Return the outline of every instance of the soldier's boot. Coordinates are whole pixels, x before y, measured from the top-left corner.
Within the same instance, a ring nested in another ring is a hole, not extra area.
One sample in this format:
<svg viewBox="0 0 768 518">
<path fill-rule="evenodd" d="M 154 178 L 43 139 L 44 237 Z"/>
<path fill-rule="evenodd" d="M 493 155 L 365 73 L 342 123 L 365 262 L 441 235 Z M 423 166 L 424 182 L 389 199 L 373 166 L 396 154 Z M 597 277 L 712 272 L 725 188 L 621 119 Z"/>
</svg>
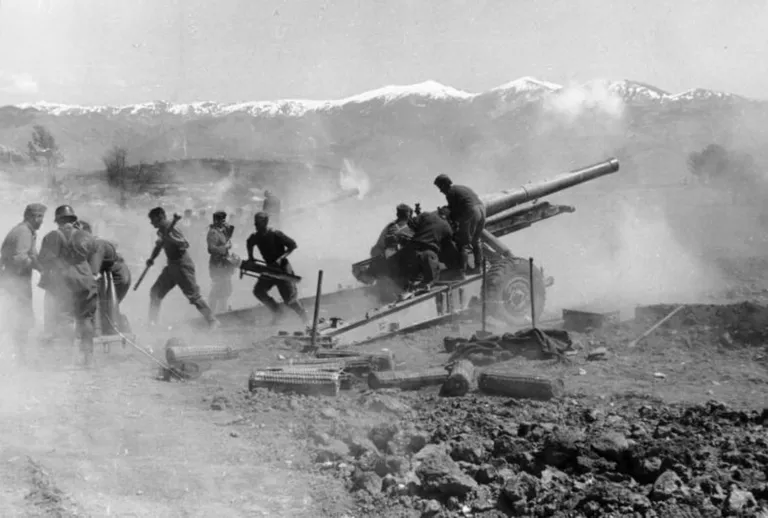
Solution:
<svg viewBox="0 0 768 518">
<path fill-rule="evenodd" d="M 159 315 L 160 311 L 161 301 L 151 297 L 150 302 L 148 318 L 150 328 L 153 328 L 157 326 L 159 321 Z"/>
<path fill-rule="evenodd" d="M 199 311 L 208 323 L 210 329 L 214 330 L 220 328 L 220 323 L 218 319 L 214 315 L 210 307 L 202 300 L 198 305 L 198 309 Z"/>
<path fill-rule="evenodd" d="M 469 265 L 469 252 L 466 248 L 462 248 L 460 255 L 460 271 L 462 278 L 468 273 Z"/>
<path fill-rule="evenodd" d="M 469 273 L 476 274 L 482 273 L 482 267 L 484 260 L 484 256 L 482 246 L 478 246 L 473 250 L 474 260 L 474 266 Z"/>
<path fill-rule="evenodd" d="M 300 302 L 296 301 L 291 303 L 287 304 L 289 308 L 291 308 L 301 319 L 303 324 L 309 324 L 309 319 L 308 315 L 306 311 Z"/>
</svg>

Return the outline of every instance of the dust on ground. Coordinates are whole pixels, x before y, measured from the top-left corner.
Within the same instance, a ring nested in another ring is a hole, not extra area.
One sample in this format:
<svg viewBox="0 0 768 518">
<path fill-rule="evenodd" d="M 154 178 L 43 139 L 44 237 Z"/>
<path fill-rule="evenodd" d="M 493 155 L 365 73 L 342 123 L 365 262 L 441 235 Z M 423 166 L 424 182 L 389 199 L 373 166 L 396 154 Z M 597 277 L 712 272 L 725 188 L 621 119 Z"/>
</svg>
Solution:
<svg viewBox="0 0 768 518">
<path fill-rule="evenodd" d="M 249 334 L 225 333 L 188 338 L 193 344 L 225 343 L 245 348 L 238 359 L 207 362 L 200 378 L 182 383 L 157 381 L 157 369 L 130 348 L 99 352 L 96 371 L 71 369 L 72 352 L 61 347 L 41 353 L 35 370 L 5 370 L 2 379 L 3 489 L 0 500 L 3 516 L 499 516 L 756 516 L 768 506 L 766 423 L 768 402 L 768 353 L 765 338 L 768 309 L 754 303 L 689 306 L 634 348 L 628 344 L 673 307 L 644 307 L 643 318 L 584 333 L 570 333 L 577 352 L 569 361 L 513 359 L 496 366 L 511 372 L 563 378 L 567 395 L 547 403 L 476 394 L 455 398 L 439 397 L 438 389 L 370 391 L 361 379 L 335 397 L 315 397 L 246 389 L 251 370 L 284 363 L 302 354 L 293 346 Z M 465 321 L 362 347 L 361 352 L 387 350 L 395 355 L 399 369 L 417 370 L 446 363 L 445 336 L 470 336 L 478 325 Z M 166 335 L 142 339 L 160 358 Z"/>
</svg>

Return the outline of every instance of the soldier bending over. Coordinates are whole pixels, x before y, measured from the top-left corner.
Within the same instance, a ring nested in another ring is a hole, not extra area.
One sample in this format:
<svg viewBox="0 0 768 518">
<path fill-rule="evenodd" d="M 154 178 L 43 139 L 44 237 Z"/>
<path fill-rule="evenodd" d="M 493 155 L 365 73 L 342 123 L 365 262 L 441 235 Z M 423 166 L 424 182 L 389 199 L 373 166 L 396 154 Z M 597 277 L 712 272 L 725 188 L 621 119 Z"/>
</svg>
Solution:
<svg viewBox="0 0 768 518">
<path fill-rule="evenodd" d="M 468 273 L 468 263 L 470 250 L 474 255 L 474 268 L 470 273 L 478 273 L 482 267 L 483 253 L 481 238 L 485 225 L 485 206 L 474 191 L 469 187 L 461 185 L 454 185 L 447 175 L 442 174 L 436 177 L 434 183 L 445 196 L 447 201 L 451 219 L 457 224 L 456 241 L 461 253 L 461 267 L 462 273 Z"/>
<path fill-rule="evenodd" d="M 256 231 L 249 236 L 246 243 L 248 261 L 254 261 L 253 248 L 257 247 L 267 265 L 280 270 L 285 273 L 294 274 L 292 267 L 287 258 L 297 247 L 296 242 L 279 230 L 268 227 L 270 217 L 264 212 L 259 212 L 254 217 L 254 223 Z M 296 312 L 305 324 L 309 321 L 306 312 L 298 299 L 298 292 L 295 284 L 287 280 L 278 280 L 261 276 L 255 284 L 253 291 L 255 297 L 273 312 L 273 324 L 277 322 L 279 316 L 280 306 L 268 293 L 273 287 L 277 286 L 279 292 L 286 305 Z"/>
<path fill-rule="evenodd" d="M 421 282 L 420 289 L 429 289 L 439 277 L 440 271 L 440 255 L 444 248 L 452 246 L 453 232 L 448 222 L 436 212 L 423 212 L 412 221 L 413 237 L 406 243 L 403 255 L 403 260 L 406 264 L 404 270 L 409 272 L 412 283 Z"/>
</svg>

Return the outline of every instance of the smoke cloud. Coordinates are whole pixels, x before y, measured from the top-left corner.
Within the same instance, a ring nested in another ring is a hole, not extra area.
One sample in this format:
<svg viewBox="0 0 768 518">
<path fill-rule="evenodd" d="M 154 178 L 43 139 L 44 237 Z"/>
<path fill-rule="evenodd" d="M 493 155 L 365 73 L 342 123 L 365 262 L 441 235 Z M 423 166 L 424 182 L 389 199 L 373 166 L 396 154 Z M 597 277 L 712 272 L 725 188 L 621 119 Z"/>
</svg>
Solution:
<svg viewBox="0 0 768 518">
<path fill-rule="evenodd" d="M 345 158 L 343 162 L 343 167 L 340 171 L 340 185 L 343 190 L 357 190 L 359 199 L 364 198 L 370 190 L 371 184 L 369 175 L 361 168 L 355 166 L 351 160 Z"/>
<path fill-rule="evenodd" d="M 560 91 L 546 99 L 544 106 L 546 112 L 557 115 L 568 122 L 572 122 L 586 114 L 594 114 L 606 116 L 615 119 L 619 119 L 624 115 L 625 103 L 621 96 L 610 89 L 611 83 L 606 80 L 598 80 L 579 85 L 574 84 L 566 86 Z"/>
</svg>

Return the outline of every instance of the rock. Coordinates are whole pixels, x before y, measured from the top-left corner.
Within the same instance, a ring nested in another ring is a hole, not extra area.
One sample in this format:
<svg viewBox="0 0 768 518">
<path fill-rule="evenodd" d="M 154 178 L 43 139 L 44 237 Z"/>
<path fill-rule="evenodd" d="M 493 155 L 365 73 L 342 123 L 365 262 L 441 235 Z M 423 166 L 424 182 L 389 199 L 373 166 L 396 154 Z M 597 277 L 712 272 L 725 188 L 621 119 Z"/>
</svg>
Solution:
<svg viewBox="0 0 768 518">
<path fill-rule="evenodd" d="M 212 411 L 213 410 L 220 411 L 226 409 L 229 405 L 229 401 L 227 397 L 220 395 L 218 395 L 213 397 L 210 407 Z"/>
<path fill-rule="evenodd" d="M 358 402 L 362 407 L 375 412 L 387 412 L 399 415 L 405 414 L 411 411 L 411 408 L 396 397 L 383 392 L 379 391 L 376 393 L 370 393 L 364 394 L 359 398 Z"/>
<path fill-rule="evenodd" d="M 439 501 L 432 499 L 428 500 L 425 500 L 421 509 L 422 513 L 422 516 L 433 516 L 442 511 L 442 506 Z"/>
<path fill-rule="evenodd" d="M 589 423 L 593 423 L 597 421 L 602 414 L 603 413 L 599 411 L 594 409 L 589 409 L 584 412 L 583 416 L 585 421 Z"/>
<path fill-rule="evenodd" d="M 510 504 L 514 504 L 518 502 L 532 500 L 537 496 L 541 488 L 541 482 L 536 477 L 524 472 L 518 474 L 514 477 L 506 481 L 502 488 L 502 492 L 504 496 Z"/>
<path fill-rule="evenodd" d="M 356 470 L 352 476 L 353 488 L 356 490 L 363 490 L 374 496 L 378 495 L 382 489 L 382 479 L 376 473 L 360 470 Z"/>
<path fill-rule="evenodd" d="M 475 475 L 475 479 L 478 483 L 483 484 L 489 484 L 495 480 L 497 475 L 497 469 L 493 465 L 489 464 L 484 464 L 479 467 Z"/>
<path fill-rule="evenodd" d="M 457 464 L 445 452 L 434 452 L 423 457 L 416 471 L 424 490 L 437 492 L 449 497 L 453 496 L 462 497 L 479 486 L 477 482 L 462 472 Z"/>
<path fill-rule="evenodd" d="M 728 496 L 727 507 L 731 512 L 742 512 L 746 510 L 754 510 L 757 506 L 757 502 L 752 493 L 751 492 L 733 488 Z"/>
<path fill-rule="evenodd" d="M 569 483 L 569 478 L 567 474 L 555 468 L 547 467 L 542 472 L 540 476 L 542 487 L 546 489 L 560 485 L 565 485 Z"/>
<path fill-rule="evenodd" d="M 374 453 L 378 453 L 378 450 L 375 444 L 368 438 L 358 433 L 354 433 L 350 432 L 344 439 L 344 441 L 347 445 L 352 456 L 358 458 L 369 452 Z"/>
<path fill-rule="evenodd" d="M 369 432 L 368 437 L 379 450 L 380 451 L 385 453 L 389 452 L 389 443 L 394 438 L 398 431 L 398 426 L 394 423 L 383 423 L 373 427 Z"/>
<path fill-rule="evenodd" d="M 379 456 L 377 461 L 374 467 L 374 471 L 378 474 L 383 477 L 389 474 L 396 475 L 402 474 L 406 470 L 405 461 L 402 457 L 392 456 Z"/>
<path fill-rule="evenodd" d="M 397 488 L 398 484 L 397 478 L 392 474 L 388 474 L 382 478 L 382 491 L 386 492 L 393 488 Z"/>
<path fill-rule="evenodd" d="M 407 493 L 411 495 L 418 494 L 422 492 L 422 486 L 421 481 L 417 474 L 413 471 L 408 471 L 403 477 L 402 484 L 406 490 Z"/>
<path fill-rule="evenodd" d="M 409 435 L 407 442 L 407 448 L 409 453 L 417 453 L 421 450 L 428 444 L 429 440 L 429 435 L 425 432 L 416 432 Z"/>
<path fill-rule="evenodd" d="M 581 435 L 571 430 L 560 430 L 548 437 L 540 454 L 541 460 L 545 465 L 561 468 L 575 462 L 579 455 L 579 443 L 581 439 Z"/>
<path fill-rule="evenodd" d="M 317 451 L 315 461 L 319 463 L 326 462 L 332 462 L 344 460 L 349 456 L 349 448 L 343 441 L 336 439 L 331 439 L 327 444 Z"/>
<path fill-rule="evenodd" d="M 622 459 L 629 446 L 627 439 L 622 434 L 615 432 L 608 432 L 602 434 L 591 442 L 591 447 L 597 454 L 606 459 L 617 462 Z"/>
<path fill-rule="evenodd" d="M 457 461 L 463 461 L 475 464 L 480 464 L 486 459 L 487 455 L 486 443 L 476 435 L 461 436 L 458 442 L 454 444 L 450 454 L 453 459 Z"/>
<path fill-rule="evenodd" d="M 339 414 L 337 410 L 333 408 L 329 407 L 324 408 L 320 410 L 320 414 L 323 418 L 334 420 L 332 419 L 337 419 L 339 418 Z"/>
<path fill-rule="evenodd" d="M 474 493 L 469 502 L 470 511 L 480 512 L 492 510 L 492 509 L 496 508 L 497 500 L 494 496 L 490 487 L 480 486 Z"/>
<path fill-rule="evenodd" d="M 689 494 L 689 490 L 677 474 L 673 471 L 667 470 L 658 477 L 653 486 L 650 496 L 651 500 L 658 501 L 666 500 L 673 497 L 686 496 Z"/>
</svg>

